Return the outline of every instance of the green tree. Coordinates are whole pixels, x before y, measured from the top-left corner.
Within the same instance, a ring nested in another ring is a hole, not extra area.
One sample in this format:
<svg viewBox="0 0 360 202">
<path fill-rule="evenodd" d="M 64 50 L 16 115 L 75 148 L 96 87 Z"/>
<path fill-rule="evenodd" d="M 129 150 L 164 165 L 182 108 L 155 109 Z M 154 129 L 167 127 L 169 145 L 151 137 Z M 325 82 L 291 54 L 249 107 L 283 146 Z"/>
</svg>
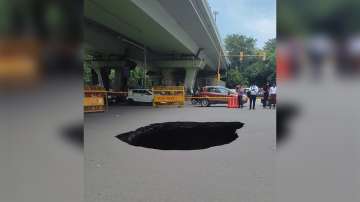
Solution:
<svg viewBox="0 0 360 202">
<path fill-rule="evenodd" d="M 148 75 L 145 75 L 145 72 L 143 68 L 139 67 L 134 67 L 136 68 L 130 71 L 130 75 L 128 81 L 128 86 L 131 88 L 141 88 L 143 84 L 145 76 L 146 76 L 146 81 L 144 88 L 149 88 L 151 87 L 151 83 L 149 78 Z"/>
<path fill-rule="evenodd" d="M 256 53 L 256 46 L 255 48 L 256 39 L 242 35 L 237 34 L 233 34 L 227 36 L 224 41 L 225 43 L 225 47 L 229 54 L 232 55 L 239 55 L 241 51 L 242 52 L 247 55 L 252 55 Z M 247 66 L 255 61 L 254 58 L 246 58 L 242 61 L 240 61 L 240 57 L 230 57 L 231 67 L 232 68 L 236 68 L 240 70 Z"/>
<path fill-rule="evenodd" d="M 91 72 L 90 63 L 86 61 L 84 61 L 83 66 L 84 67 L 83 72 L 83 80 L 85 85 L 91 85 L 92 82 L 91 77 L 92 77 Z"/>
<path fill-rule="evenodd" d="M 267 53 L 274 53 L 276 49 L 276 39 L 270 39 L 266 42 L 265 43 L 263 50 L 264 51 Z"/>
<path fill-rule="evenodd" d="M 266 42 L 264 47 L 263 50 L 266 53 L 267 57 L 265 62 L 266 72 L 266 80 L 271 83 L 277 82 L 276 81 L 276 39 L 271 39 Z"/>
<path fill-rule="evenodd" d="M 230 55 L 237 55 L 241 51 L 243 51 L 245 55 L 256 55 L 265 52 L 266 54 L 266 58 L 264 62 L 261 57 L 245 57 L 243 61 L 239 61 L 239 57 L 230 57 L 230 68 L 228 71 L 227 82 L 227 86 L 233 87 L 239 84 L 247 85 L 254 81 L 258 86 L 262 86 L 267 82 L 275 82 L 276 74 L 275 75 L 276 59 L 276 39 L 271 39 L 267 41 L 262 49 L 255 48 L 255 44 L 256 40 L 252 38 L 241 35 L 233 34 L 226 37 L 225 42 L 226 49 L 228 50 Z"/>
<path fill-rule="evenodd" d="M 241 73 L 236 69 L 230 69 L 228 72 L 228 76 L 227 85 L 228 87 L 233 88 L 237 85 L 241 84 L 242 85 L 248 86 L 249 85 L 249 81 Z"/>
</svg>

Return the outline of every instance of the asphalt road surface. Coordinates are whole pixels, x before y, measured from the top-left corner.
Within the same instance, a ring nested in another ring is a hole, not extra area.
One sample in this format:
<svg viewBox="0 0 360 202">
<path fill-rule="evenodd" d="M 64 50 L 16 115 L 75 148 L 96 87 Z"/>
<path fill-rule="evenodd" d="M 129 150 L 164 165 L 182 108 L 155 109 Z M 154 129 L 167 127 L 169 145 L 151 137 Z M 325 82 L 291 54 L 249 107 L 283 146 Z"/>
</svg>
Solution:
<svg viewBox="0 0 360 202">
<path fill-rule="evenodd" d="M 149 106 L 118 106 L 110 107 L 109 112 L 85 114 L 85 201 L 92 202 L 104 201 L 109 202 L 215 202 L 261 202 L 274 201 L 274 163 L 276 135 L 276 110 L 263 109 L 259 104 L 256 110 L 250 110 L 246 107 L 242 109 L 230 109 L 220 105 L 206 108 L 188 105 L 182 108 L 172 107 L 165 107 L 153 108 Z M 239 138 L 229 144 L 202 150 L 180 151 L 165 151 L 131 146 L 117 139 L 116 135 L 153 123 L 159 123 L 169 121 L 239 121 L 245 123 L 245 126 L 237 131 Z"/>
</svg>

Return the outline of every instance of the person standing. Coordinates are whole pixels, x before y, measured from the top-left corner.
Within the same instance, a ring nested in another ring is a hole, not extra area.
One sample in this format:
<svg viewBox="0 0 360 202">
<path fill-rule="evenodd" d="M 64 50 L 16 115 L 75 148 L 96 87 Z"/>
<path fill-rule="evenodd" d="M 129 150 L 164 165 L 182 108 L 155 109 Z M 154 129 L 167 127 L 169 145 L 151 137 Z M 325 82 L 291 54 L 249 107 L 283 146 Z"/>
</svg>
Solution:
<svg viewBox="0 0 360 202">
<path fill-rule="evenodd" d="M 276 102 L 276 96 L 277 88 L 276 84 L 273 84 L 270 88 L 269 92 L 270 96 L 270 109 L 273 107 L 275 110 Z"/>
<path fill-rule="evenodd" d="M 250 85 L 250 105 L 249 109 L 251 110 L 251 109 L 255 110 L 256 96 L 257 98 L 258 90 L 259 90 L 257 86 L 256 87 L 255 83 L 252 83 L 251 87 Z"/>
<path fill-rule="evenodd" d="M 239 108 L 243 108 L 243 103 L 244 89 L 240 84 L 237 89 L 238 97 Z"/>
<path fill-rule="evenodd" d="M 267 104 L 268 106 L 269 95 L 269 91 L 270 87 L 269 83 L 266 83 L 263 87 L 263 108 L 266 108 Z"/>
</svg>

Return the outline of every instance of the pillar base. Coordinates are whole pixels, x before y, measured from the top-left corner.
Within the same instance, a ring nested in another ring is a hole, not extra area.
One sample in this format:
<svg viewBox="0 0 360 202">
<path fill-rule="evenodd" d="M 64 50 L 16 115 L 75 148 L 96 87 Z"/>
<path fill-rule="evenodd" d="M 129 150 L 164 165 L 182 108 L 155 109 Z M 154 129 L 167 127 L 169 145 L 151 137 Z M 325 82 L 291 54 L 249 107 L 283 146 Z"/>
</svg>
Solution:
<svg viewBox="0 0 360 202">
<path fill-rule="evenodd" d="M 185 75 L 185 79 L 184 83 L 185 89 L 188 94 L 193 94 L 194 92 L 194 86 L 196 77 L 198 70 L 197 68 L 186 68 L 185 71 L 186 71 Z"/>
</svg>

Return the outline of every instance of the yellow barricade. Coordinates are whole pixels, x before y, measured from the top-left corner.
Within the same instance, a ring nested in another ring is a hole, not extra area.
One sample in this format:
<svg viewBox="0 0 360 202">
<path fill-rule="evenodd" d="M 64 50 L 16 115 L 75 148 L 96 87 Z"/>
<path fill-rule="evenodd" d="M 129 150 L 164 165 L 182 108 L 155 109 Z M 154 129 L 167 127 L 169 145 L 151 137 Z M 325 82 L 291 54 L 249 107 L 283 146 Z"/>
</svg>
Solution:
<svg viewBox="0 0 360 202">
<path fill-rule="evenodd" d="M 184 105 L 185 103 L 185 90 L 184 86 L 156 86 L 152 88 L 152 90 L 154 95 L 153 102 L 153 106 L 156 107 L 160 105 L 177 105 L 180 107 Z"/>
<path fill-rule="evenodd" d="M 104 103 L 104 98 L 102 97 L 85 97 L 83 103 L 85 107 L 92 106 L 104 106 L 105 102 Z"/>
<path fill-rule="evenodd" d="M 97 86 L 85 86 L 84 97 L 83 102 L 84 108 L 84 112 L 104 112 L 106 108 L 107 100 L 107 92 L 103 87 Z"/>
</svg>

